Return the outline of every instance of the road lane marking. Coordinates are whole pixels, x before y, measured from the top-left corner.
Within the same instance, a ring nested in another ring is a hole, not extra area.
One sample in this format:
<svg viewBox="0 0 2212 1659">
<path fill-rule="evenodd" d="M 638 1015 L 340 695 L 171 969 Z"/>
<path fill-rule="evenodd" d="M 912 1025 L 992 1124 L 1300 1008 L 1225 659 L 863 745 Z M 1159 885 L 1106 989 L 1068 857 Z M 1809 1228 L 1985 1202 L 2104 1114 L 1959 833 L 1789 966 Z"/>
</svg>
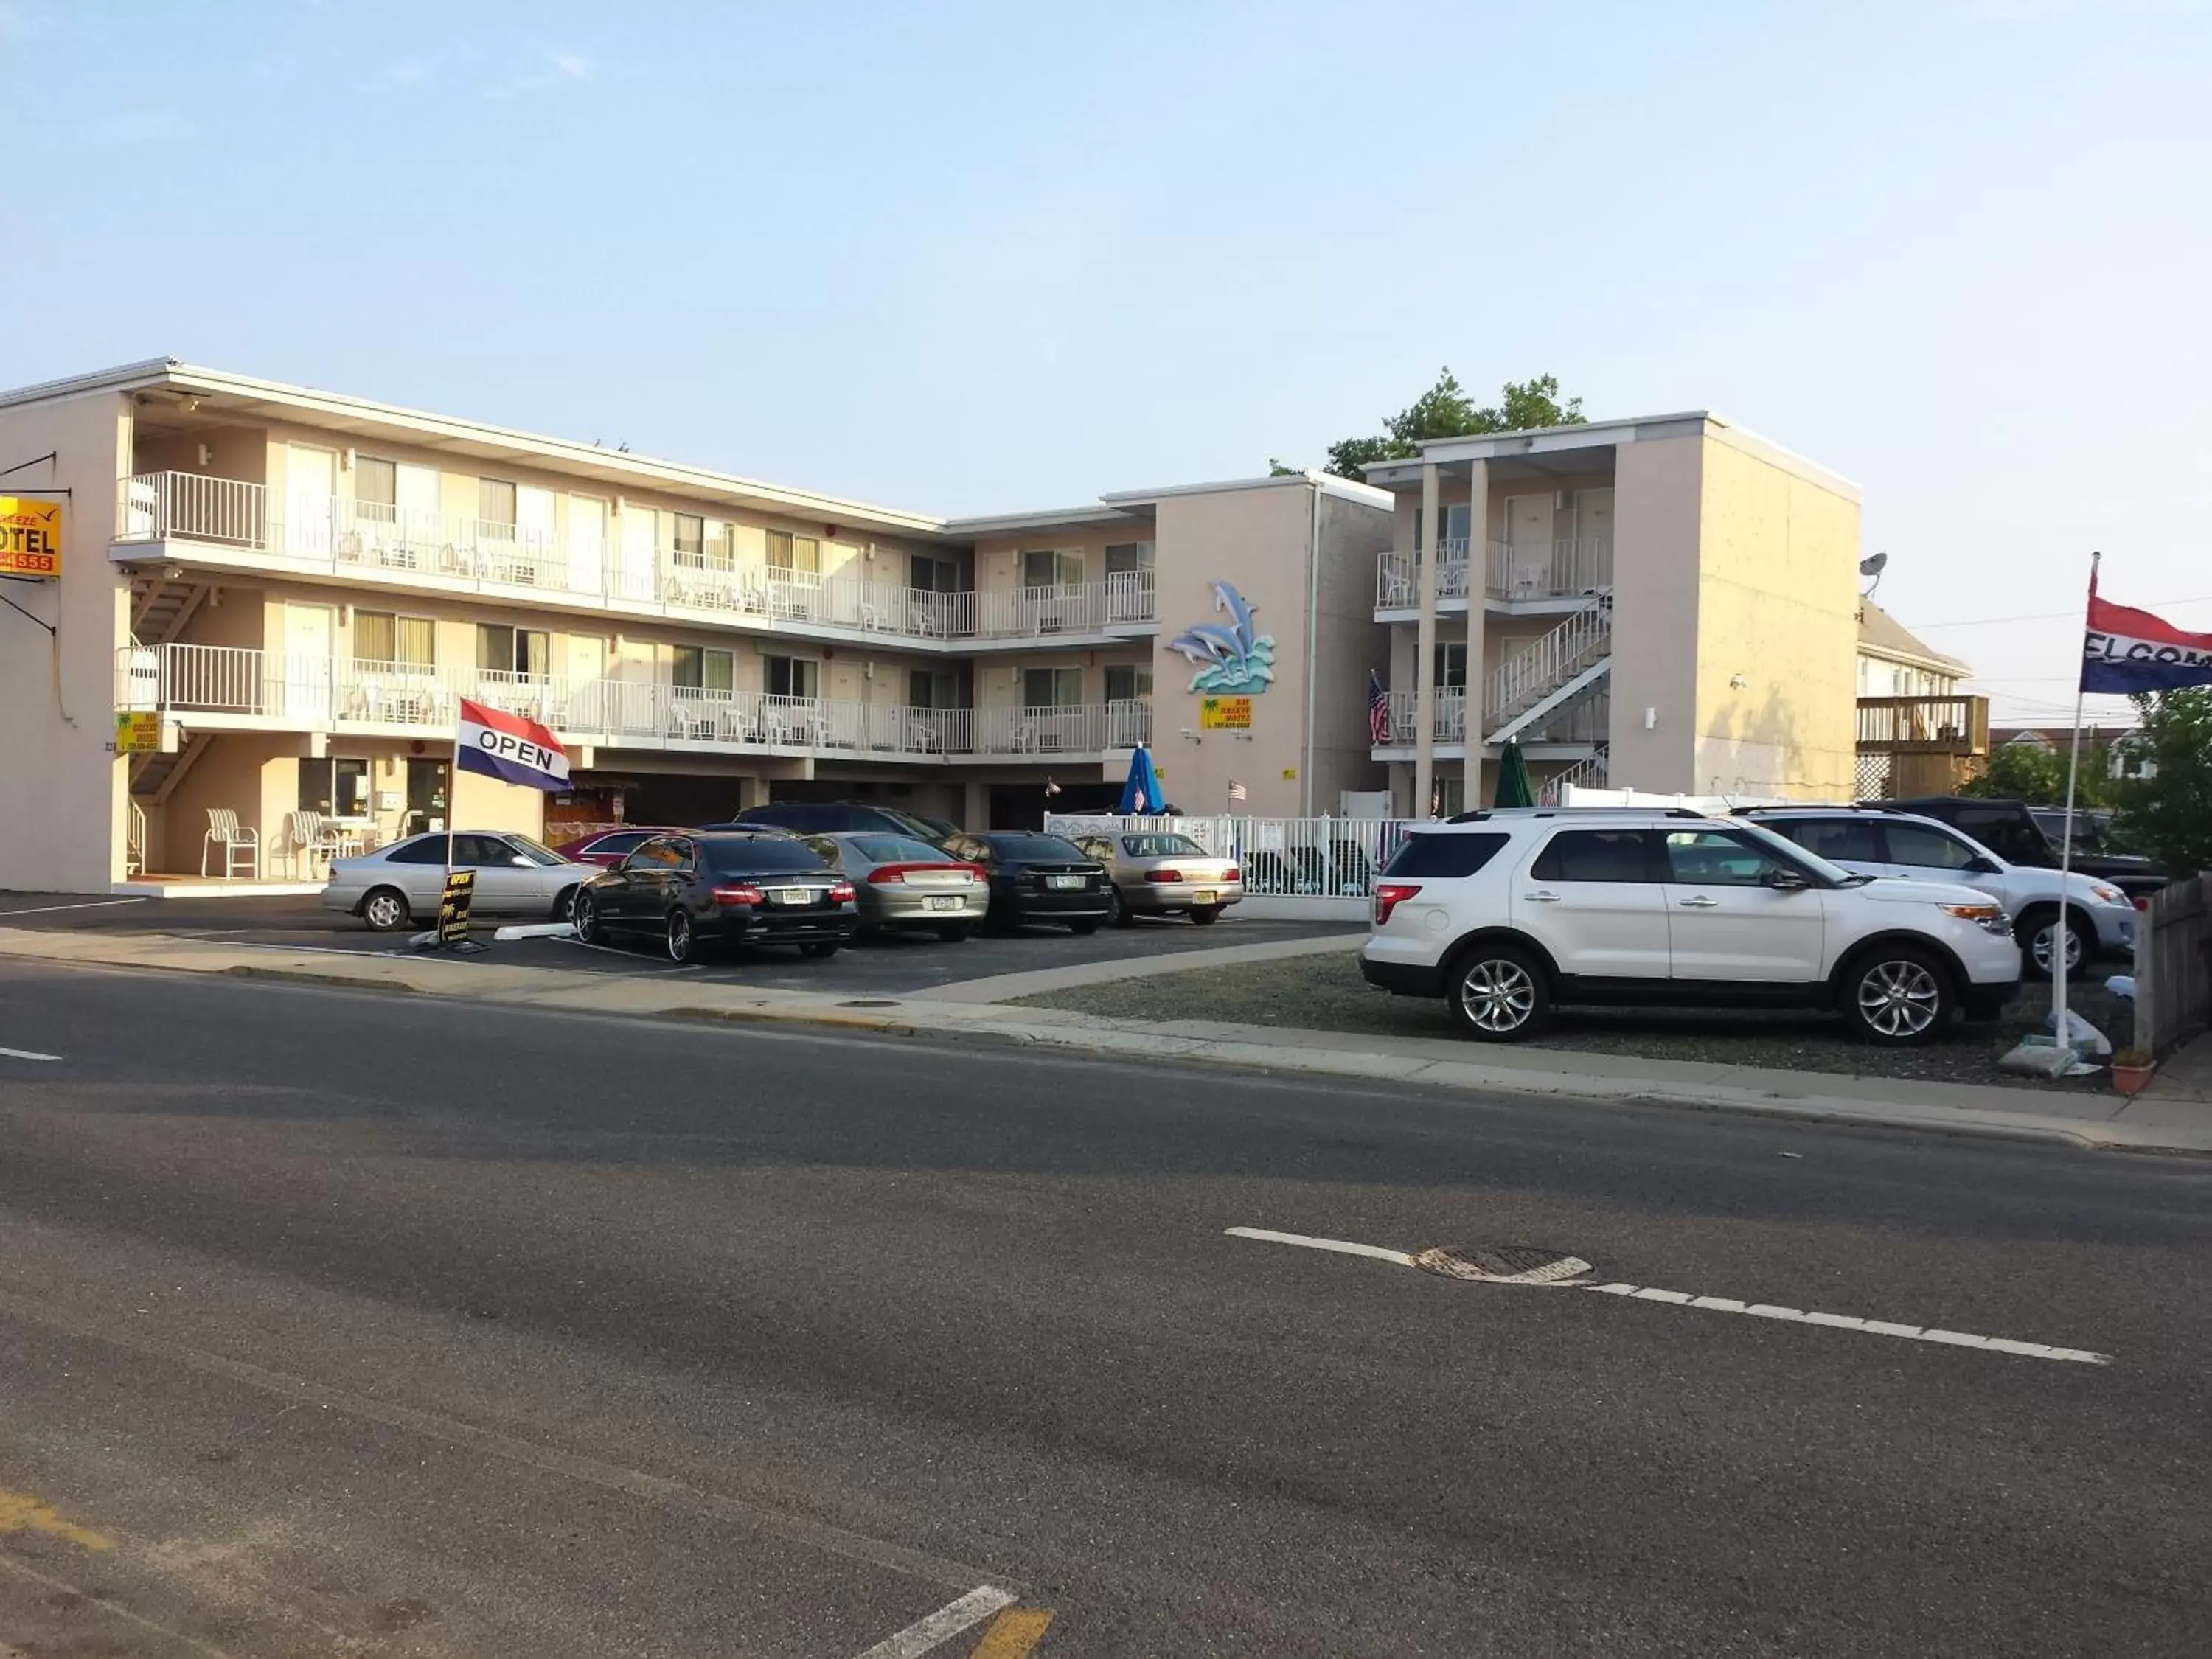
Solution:
<svg viewBox="0 0 2212 1659">
<path fill-rule="evenodd" d="M 132 1625 L 157 1634 L 165 1640 L 212 1659 L 239 1659 L 231 1650 L 220 1649 L 131 1611 L 102 1591 L 84 1587 L 40 1571 L 10 1557 L 0 1555 L 0 1569 L 16 1573 L 65 1595 L 72 1596 Z"/>
<path fill-rule="evenodd" d="M 0 1488 L 0 1534 L 29 1531 L 56 1537 L 92 1552 L 103 1553 L 114 1549 L 112 1539 L 70 1521 L 34 1494 Z"/>
<path fill-rule="evenodd" d="M 59 1060 L 62 1057 L 57 1054 L 8 1048 L 0 1048 L 0 1055 L 25 1060 L 51 1062 Z"/>
<path fill-rule="evenodd" d="M 1621 1283 L 1558 1280 L 1513 1286 L 1518 1288 L 1580 1291 L 1654 1304 L 1826 1328 L 2062 1362 L 2110 1365 L 2113 1356 L 2096 1352 L 1888 1321 L 1808 1310 L 1777 1304 L 1747 1304 L 1737 1299 Z M 1224 1230 L 1228 1236 L 1370 1258 L 1419 1267 L 1414 1255 L 1352 1242 L 1240 1226 Z"/>
<path fill-rule="evenodd" d="M 970 1656 L 970 1659 L 1028 1659 L 1053 1620 L 1054 1614 L 1046 1609 L 1010 1608 L 999 1613 Z"/>
<path fill-rule="evenodd" d="M 13 916 L 58 913 L 93 908 L 111 908 L 149 902 L 149 895 L 72 904 L 55 905 L 9 910 L 0 913 L 0 923 Z"/>
<path fill-rule="evenodd" d="M 550 1445 L 540 1444 L 431 1412 L 381 1401 L 164 1339 L 111 1330 L 29 1297 L 0 1289 L 0 1314 L 69 1334 L 82 1340 L 214 1376 L 292 1401 L 337 1411 L 485 1455 L 652 1502 L 670 1504 L 845 1559 L 878 1566 L 948 1588 L 976 1583 L 987 1576 L 980 1569 L 837 1526 Z"/>
<path fill-rule="evenodd" d="M 985 1583 L 861 1653 L 856 1659 L 915 1659 L 1010 1605 L 1017 1599 L 1011 1592 Z"/>
</svg>

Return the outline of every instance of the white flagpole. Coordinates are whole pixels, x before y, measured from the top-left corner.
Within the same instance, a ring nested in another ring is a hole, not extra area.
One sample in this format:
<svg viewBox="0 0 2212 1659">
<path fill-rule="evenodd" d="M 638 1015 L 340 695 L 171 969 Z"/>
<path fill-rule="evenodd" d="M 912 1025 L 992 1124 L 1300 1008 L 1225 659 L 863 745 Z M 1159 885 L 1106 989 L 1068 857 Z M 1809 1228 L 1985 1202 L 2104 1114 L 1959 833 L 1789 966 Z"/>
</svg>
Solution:
<svg viewBox="0 0 2212 1659">
<path fill-rule="evenodd" d="M 450 879 L 454 868 L 455 834 L 455 808 L 457 804 L 459 765 L 461 749 L 459 712 L 457 708 L 455 736 L 447 782 L 446 811 L 447 823 L 445 867 L 446 883 L 441 888 L 441 894 L 450 887 Z"/>
<path fill-rule="evenodd" d="M 2051 939 L 2054 1037 L 2061 1048 L 2071 1048 L 2067 1034 L 2067 940 L 2071 861 L 2084 696 L 2079 677 L 2069 764 L 2062 848 L 2060 908 Z M 2095 593 L 2101 554 L 2093 550 L 2089 592 Z"/>
</svg>

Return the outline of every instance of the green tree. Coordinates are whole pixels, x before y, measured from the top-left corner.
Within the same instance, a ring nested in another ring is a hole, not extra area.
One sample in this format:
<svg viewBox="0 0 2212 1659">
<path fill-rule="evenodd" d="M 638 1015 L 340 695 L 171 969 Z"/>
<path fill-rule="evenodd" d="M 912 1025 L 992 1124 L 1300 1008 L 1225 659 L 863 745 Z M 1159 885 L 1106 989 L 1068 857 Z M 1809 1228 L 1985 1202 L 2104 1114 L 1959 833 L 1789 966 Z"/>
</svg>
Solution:
<svg viewBox="0 0 2212 1659">
<path fill-rule="evenodd" d="M 2148 763 L 2148 776 L 2118 780 L 2112 788 L 2123 832 L 2170 875 L 2179 878 L 2212 869 L 2212 686 L 2136 696 L 2141 722 L 2129 741 L 2130 757 Z"/>
<path fill-rule="evenodd" d="M 1381 435 L 1346 438 L 1329 447 L 1326 471 L 1356 480 L 1362 477 L 1364 466 L 1382 461 L 1414 457 L 1424 440 L 1585 423 L 1580 397 L 1559 403 L 1558 377 L 1548 374 L 1502 386 L 1500 402 L 1493 406 L 1476 406 L 1446 366 L 1434 386 L 1397 414 L 1385 418 Z"/>
<path fill-rule="evenodd" d="M 1984 799 L 2022 800 L 2036 806 L 2063 803 L 2067 759 L 2060 751 L 2027 742 L 2015 741 L 1998 746 L 1991 754 L 1984 771 L 1965 786 L 1963 793 Z"/>
</svg>

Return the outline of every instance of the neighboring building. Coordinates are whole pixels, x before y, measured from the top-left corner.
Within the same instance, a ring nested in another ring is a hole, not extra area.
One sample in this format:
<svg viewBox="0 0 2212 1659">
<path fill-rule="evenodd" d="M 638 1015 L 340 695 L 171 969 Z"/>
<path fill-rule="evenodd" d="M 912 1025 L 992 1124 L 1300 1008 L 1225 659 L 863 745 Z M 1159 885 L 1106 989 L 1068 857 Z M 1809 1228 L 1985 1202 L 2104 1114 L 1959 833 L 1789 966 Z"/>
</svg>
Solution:
<svg viewBox="0 0 2212 1659">
<path fill-rule="evenodd" d="M 1119 494 L 1069 510 L 945 521 L 568 442 L 160 360 L 0 394 L 0 491 L 64 506 L 59 580 L 11 592 L 55 631 L 51 662 L 27 619 L 3 615 L 0 774 L 10 785 L 0 887 L 100 890 L 134 872 L 199 872 L 213 813 L 259 835 L 264 871 L 289 868 L 308 814 L 369 843 L 447 823 L 551 836 L 587 822 L 708 822 L 770 799 L 863 798 L 981 828 L 1036 823 L 1045 808 L 1110 805 L 1134 744 L 1153 743 L 1171 799 L 1190 811 L 1221 811 L 1233 780 L 1255 814 L 1334 812 L 1343 792 L 1379 788 L 1360 690 L 1378 659 L 1367 585 L 1391 533 L 1388 495 L 1316 474 Z M 448 771 L 456 699 L 465 696 L 545 721 L 570 750 L 574 793 L 544 797 Z M 120 755 L 114 713 L 158 715 L 162 751 Z"/>
<path fill-rule="evenodd" d="M 1857 633 L 1858 732 L 1856 786 L 1859 798 L 1949 794 L 1980 773 L 1990 744 L 1987 698 L 1961 692 L 1959 685 L 1972 671 L 1965 662 L 1936 651 L 1911 633 L 1870 599 L 1861 599 Z"/>
<path fill-rule="evenodd" d="M 2092 725 L 2082 727 L 2082 751 L 2086 760 L 2102 752 L 2105 772 L 2113 780 L 2142 780 L 2156 775 L 2156 763 L 2138 751 L 2132 727 L 2111 730 Z M 2013 744 L 2024 744 L 2064 757 L 2069 755 L 2074 729 L 2065 726 L 2002 726 L 1990 729 L 1991 750 Z"/>
<path fill-rule="evenodd" d="M 1500 745 L 1518 740 L 1541 794 L 1572 781 L 1653 792 L 1845 799 L 1853 786 L 1859 490 L 1846 480 L 1705 412 L 1425 441 L 1418 458 L 1368 467 L 1367 478 L 1395 495 L 1394 544 L 1377 562 L 1374 619 L 1389 629 L 1389 711 L 1374 757 L 1388 764 L 1397 810 L 1474 805 L 1491 799 Z"/>
</svg>

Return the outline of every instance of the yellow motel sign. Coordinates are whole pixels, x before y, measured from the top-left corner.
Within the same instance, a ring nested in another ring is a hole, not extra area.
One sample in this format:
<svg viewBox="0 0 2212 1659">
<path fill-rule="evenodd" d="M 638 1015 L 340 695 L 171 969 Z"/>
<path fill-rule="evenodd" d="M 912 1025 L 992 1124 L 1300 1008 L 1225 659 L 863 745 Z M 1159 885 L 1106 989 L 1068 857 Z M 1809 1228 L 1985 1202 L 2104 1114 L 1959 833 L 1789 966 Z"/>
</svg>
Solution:
<svg viewBox="0 0 2212 1659">
<path fill-rule="evenodd" d="M 1200 724 L 1202 730 L 1224 730 L 1249 731 L 1252 722 L 1252 699 L 1249 696 L 1211 696 L 1201 699 Z"/>
<path fill-rule="evenodd" d="M 54 579 L 61 574 L 63 510 L 61 502 L 0 495 L 0 577 Z"/>
<path fill-rule="evenodd" d="M 118 711 L 116 715 L 115 750 L 118 754 L 159 752 L 161 747 L 161 718 L 158 711 Z"/>
</svg>

